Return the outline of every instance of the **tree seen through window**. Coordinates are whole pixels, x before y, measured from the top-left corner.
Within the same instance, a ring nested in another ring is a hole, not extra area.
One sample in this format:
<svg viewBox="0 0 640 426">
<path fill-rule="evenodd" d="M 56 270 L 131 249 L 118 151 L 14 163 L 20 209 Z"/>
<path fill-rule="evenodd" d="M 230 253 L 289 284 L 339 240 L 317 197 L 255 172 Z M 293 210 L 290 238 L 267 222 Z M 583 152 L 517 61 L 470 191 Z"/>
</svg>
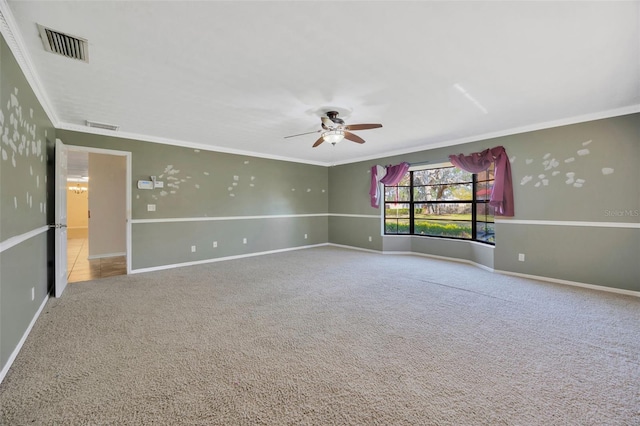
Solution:
<svg viewBox="0 0 640 426">
<path fill-rule="evenodd" d="M 494 213 L 493 208 L 488 203 L 494 179 L 493 165 L 489 170 L 476 174 L 472 174 L 452 166 L 409 171 L 397 185 L 385 187 L 385 234 L 397 234 L 420 235 L 475 240 L 495 244 Z"/>
</svg>

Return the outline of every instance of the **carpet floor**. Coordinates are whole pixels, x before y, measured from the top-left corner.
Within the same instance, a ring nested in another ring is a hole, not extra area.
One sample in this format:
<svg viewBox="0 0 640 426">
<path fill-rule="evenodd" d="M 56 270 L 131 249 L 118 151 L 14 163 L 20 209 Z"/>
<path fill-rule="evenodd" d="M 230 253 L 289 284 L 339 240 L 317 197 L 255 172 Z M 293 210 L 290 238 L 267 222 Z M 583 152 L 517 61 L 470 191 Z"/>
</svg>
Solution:
<svg viewBox="0 0 640 426">
<path fill-rule="evenodd" d="M 62 298 L 49 300 L 0 388 L 0 425 L 137 425 L 158 424 L 187 425 L 640 425 L 640 302 L 638 298 L 540 282 L 491 273 L 469 265 L 414 256 L 385 255 L 330 247 L 310 249 L 70 284 Z"/>
</svg>

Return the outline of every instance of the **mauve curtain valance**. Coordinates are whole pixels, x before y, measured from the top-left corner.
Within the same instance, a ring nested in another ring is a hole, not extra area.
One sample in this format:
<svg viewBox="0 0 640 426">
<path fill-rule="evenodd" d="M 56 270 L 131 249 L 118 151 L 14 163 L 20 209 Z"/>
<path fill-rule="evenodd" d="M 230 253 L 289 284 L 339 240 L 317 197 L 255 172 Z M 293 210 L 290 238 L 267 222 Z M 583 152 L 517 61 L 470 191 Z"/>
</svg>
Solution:
<svg viewBox="0 0 640 426">
<path fill-rule="evenodd" d="M 371 206 L 378 209 L 382 196 L 379 183 L 391 186 L 396 185 L 408 171 L 410 164 L 406 162 L 404 162 L 394 166 L 388 166 L 385 168 L 378 166 L 373 166 L 371 170 L 371 185 L 369 193 L 371 198 Z M 385 170 L 384 176 L 381 177 L 381 169 Z"/>
<path fill-rule="evenodd" d="M 514 216 L 514 203 L 512 177 L 509 159 L 503 146 L 499 146 L 477 153 L 473 153 L 466 156 L 462 154 L 449 156 L 450 161 L 454 166 L 471 173 L 478 173 L 488 169 L 493 161 L 495 163 L 494 185 L 491 194 L 489 204 L 495 208 L 495 215 L 511 217 Z"/>
</svg>

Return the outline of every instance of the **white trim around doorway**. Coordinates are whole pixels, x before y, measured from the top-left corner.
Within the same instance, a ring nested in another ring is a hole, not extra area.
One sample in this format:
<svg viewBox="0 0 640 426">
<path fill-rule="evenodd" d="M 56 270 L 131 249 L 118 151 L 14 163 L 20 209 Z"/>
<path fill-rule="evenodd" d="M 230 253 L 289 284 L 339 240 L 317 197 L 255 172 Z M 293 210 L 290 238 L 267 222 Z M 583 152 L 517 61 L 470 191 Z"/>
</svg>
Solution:
<svg viewBox="0 0 640 426">
<path fill-rule="evenodd" d="M 131 208 L 132 180 L 132 153 L 128 151 L 123 151 L 74 145 L 67 145 L 67 149 L 71 151 L 77 151 L 90 153 L 111 155 L 118 156 L 124 156 L 126 163 L 126 253 L 123 254 L 126 256 L 126 262 L 127 274 L 131 274 L 131 266 L 132 262 L 131 255 Z"/>
</svg>

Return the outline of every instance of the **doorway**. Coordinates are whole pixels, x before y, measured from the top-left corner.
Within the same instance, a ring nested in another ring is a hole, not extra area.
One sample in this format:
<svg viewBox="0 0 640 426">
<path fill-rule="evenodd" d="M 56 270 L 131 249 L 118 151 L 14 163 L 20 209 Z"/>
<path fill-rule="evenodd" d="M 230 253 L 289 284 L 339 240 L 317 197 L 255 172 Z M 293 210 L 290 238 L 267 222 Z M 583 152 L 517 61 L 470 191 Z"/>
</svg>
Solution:
<svg viewBox="0 0 640 426">
<path fill-rule="evenodd" d="M 130 153 L 73 146 L 68 146 L 67 159 L 67 226 L 67 278 L 69 283 L 73 283 L 126 274 L 128 270 L 129 224 L 129 181 Z"/>
</svg>

